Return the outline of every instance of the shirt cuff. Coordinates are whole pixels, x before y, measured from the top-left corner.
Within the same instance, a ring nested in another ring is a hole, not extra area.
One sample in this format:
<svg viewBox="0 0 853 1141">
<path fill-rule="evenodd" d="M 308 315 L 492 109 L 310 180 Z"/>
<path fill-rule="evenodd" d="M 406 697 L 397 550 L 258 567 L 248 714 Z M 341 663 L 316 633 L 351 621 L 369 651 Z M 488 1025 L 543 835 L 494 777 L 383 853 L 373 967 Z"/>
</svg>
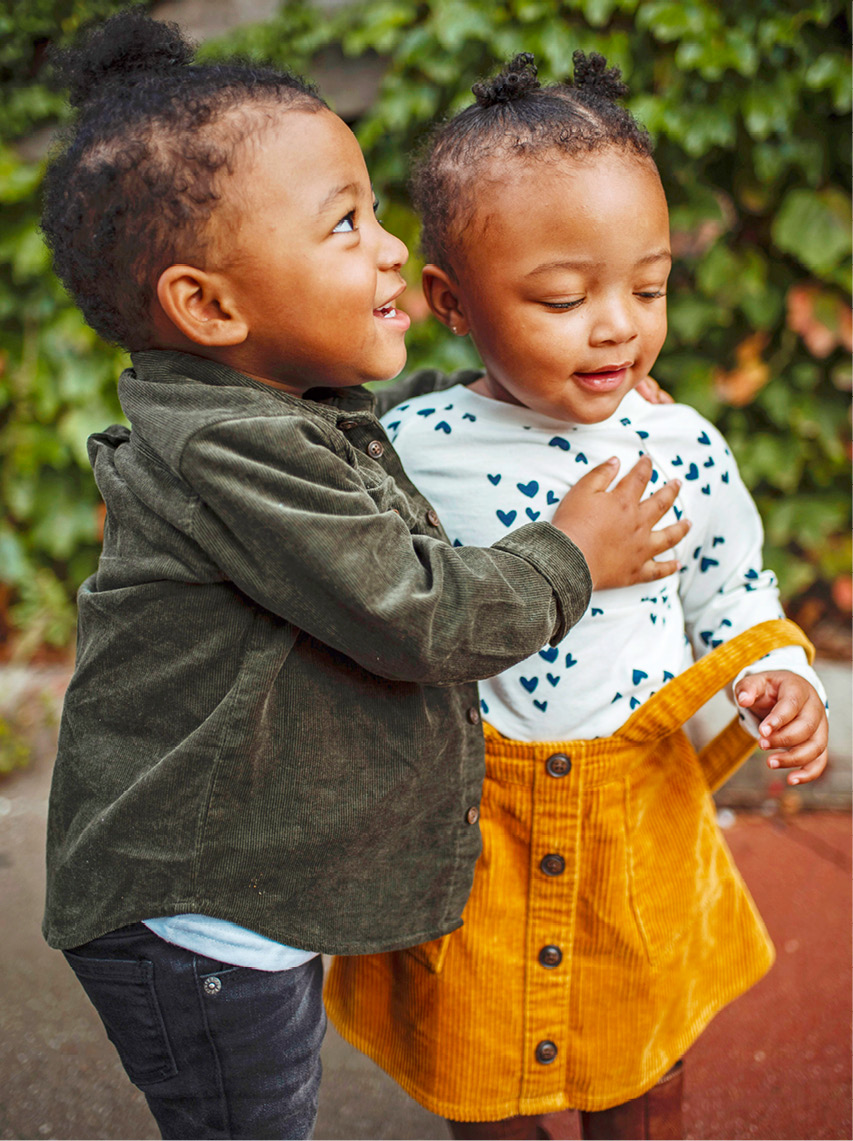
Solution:
<svg viewBox="0 0 853 1141">
<path fill-rule="evenodd" d="M 528 561 L 549 583 L 557 600 L 557 623 L 549 644 L 556 645 L 580 619 L 588 607 L 592 591 L 592 582 L 588 566 L 581 551 L 568 536 L 548 522 L 535 522 L 521 527 L 492 546 L 504 550 Z"/>
</svg>

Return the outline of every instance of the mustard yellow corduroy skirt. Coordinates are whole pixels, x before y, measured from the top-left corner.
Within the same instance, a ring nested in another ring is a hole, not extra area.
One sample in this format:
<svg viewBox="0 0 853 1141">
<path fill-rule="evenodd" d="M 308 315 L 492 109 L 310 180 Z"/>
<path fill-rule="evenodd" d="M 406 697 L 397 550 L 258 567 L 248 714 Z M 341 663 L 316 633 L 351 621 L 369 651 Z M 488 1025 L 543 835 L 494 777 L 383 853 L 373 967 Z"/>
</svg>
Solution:
<svg viewBox="0 0 853 1141">
<path fill-rule="evenodd" d="M 510 741 L 486 725 L 487 773 L 482 802 L 483 849 L 462 928 L 430 943 L 393 953 L 335 959 L 325 991 L 327 1011 L 341 1034 L 383 1067 L 410 1095 L 437 1114 L 459 1120 L 491 1120 L 577 1108 L 593 1112 L 628 1100 L 647 1090 L 677 1060 L 718 1010 L 759 979 L 773 962 L 773 946 L 719 831 L 710 794 L 754 749 L 755 743 L 735 721 L 697 756 L 680 726 L 712 695 L 748 664 L 779 645 L 798 644 L 814 652 L 797 626 L 782 620 L 763 623 L 713 651 L 640 706 L 615 736 L 604 739 L 529 744 Z"/>
</svg>

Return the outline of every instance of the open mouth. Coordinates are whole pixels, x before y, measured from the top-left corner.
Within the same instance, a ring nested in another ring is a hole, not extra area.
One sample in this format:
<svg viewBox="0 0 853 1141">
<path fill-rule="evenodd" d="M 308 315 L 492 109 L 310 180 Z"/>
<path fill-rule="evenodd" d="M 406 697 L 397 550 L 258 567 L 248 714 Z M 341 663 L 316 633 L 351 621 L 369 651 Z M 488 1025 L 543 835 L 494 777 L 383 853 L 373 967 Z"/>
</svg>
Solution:
<svg viewBox="0 0 853 1141">
<path fill-rule="evenodd" d="M 374 309 L 373 312 L 374 317 L 392 326 L 393 329 L 403 333 L 410 327 L 410 318 L 404 311 L 397 308 L 394 303 L 395 297 L 381 306 Z"/>
</svg>

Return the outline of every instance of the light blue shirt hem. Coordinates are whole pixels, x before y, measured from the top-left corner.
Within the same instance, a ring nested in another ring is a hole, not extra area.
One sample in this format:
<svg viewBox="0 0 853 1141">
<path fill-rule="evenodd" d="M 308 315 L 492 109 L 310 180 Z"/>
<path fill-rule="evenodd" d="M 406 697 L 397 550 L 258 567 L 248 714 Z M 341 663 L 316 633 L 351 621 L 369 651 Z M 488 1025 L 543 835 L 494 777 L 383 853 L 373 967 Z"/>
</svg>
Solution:
<svg viewBox="0 0 853 1141">
<path fill-rule="evenodd" d="M 168 942 L 193 952 L 224 963 L 264 971 L 277 971 L 293 969 L 315 957 L 317 953 L 285 945 L 228 921 L 198 914 L 189 913 L 175 916 L 154 918 L 142 921 L 151 931 Z"/>
</svg>

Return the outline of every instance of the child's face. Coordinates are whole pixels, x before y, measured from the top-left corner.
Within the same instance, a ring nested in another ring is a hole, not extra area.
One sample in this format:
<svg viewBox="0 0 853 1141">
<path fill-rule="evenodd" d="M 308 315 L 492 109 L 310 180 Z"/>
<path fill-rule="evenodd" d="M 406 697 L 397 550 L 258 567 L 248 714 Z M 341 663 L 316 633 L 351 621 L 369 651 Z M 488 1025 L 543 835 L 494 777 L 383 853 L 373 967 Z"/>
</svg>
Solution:
<svg viewBox="0 0 853 1141">
<path fill-rule="evenodd" d="M 404 335 L 410 319 L 391 304 L 406 287 L 399 271 L 409 255 L 405 245 L 382 228 L 375 216 L 372 186 L 359 145 L 349 128 L 330 111 L 289 111 L 248 141 L 241 161 L 225 186 L 221 225 L 216 238 L 225 273 L 250 332 L 228 361 L 251 376 L 298 393 L 317 385 L 340 387 L 394 377 L 406 362 Z"/>
<path fill-rule="evenodd" d="M 462 331 L 470 331 L 488 373 L 477 385 L 483 393 L 560 419 L 581 423 L 598 423 L 613 414 L 624 396 L 650 371 L 666 336 L 666 283 L 671 264 L 667 204 L 654 165 L 614 149 L 588 156 L 563 156 L 533 163 L 513 159 L 499 170 L 499 181 L 487 182 L 456 266 Z"/>
</svg>

